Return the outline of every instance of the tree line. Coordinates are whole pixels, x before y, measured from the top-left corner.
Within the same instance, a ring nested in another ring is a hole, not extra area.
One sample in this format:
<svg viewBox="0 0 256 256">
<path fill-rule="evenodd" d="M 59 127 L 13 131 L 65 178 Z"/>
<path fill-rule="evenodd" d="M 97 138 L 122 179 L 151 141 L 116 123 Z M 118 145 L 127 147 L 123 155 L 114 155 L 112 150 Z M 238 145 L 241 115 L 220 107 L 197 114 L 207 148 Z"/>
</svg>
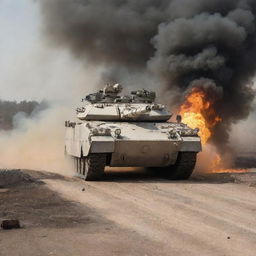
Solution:
<svg viewBox="0 0 256 256">
<path fill-rule="evenodd" d="M 39 111 L 45 108 L 46 108 L 45 103 L 39 103 L 35 101 L 23 101 L 19 102 L 13 101 L 6 101 L 0 100 L 0 130 L 9 130 L 13 129 L 13 118 L 19 113 L 24 113 L 28 116 L 30 116 L 38 110 Z"/>
</svg>

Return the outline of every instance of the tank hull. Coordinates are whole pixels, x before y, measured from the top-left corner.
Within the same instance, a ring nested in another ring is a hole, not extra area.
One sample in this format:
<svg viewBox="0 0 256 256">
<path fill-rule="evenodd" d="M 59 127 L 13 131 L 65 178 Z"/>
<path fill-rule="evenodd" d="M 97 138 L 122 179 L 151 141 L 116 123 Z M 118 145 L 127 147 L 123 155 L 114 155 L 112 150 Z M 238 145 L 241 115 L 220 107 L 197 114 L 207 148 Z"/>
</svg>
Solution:
<svg viewBox="0 0 256 256">
<path fill-rule="evenodd" d="M 177 157 L 179 145 L 180 144 L 172 142 L 164 141 L 150 141 L 115 141 L 115 149 L 112 154 L 110 166 L 117 167 L 135 166 L 138 167 L 148 167 L 167 166 L 175 163 Z"/>
<path fill-rule="evenodd" d="M 199 136 L 188 137 L 190 136 L 183 137 L 171 138 L 164 126 L 167 123 L 133 123 L 121 122 L 117 123 L 111 122 L 83 122 L 72 127 L 68 127 L 67 131 L 65 147 L 67 154 L 76 157 L 85 157 L 91 154 L 107 154 L 109 160 L 106 165 L 113 167 L 165 167 L 175 164 L 179 152 L 201 152 L 201 142 Z M 114 133 L 106 135 L 91 135 L 90 130 L 93 125 L 102 129 L 119 129 L 123 132 L 120 136 L 116 136 Z"/>
</svg>

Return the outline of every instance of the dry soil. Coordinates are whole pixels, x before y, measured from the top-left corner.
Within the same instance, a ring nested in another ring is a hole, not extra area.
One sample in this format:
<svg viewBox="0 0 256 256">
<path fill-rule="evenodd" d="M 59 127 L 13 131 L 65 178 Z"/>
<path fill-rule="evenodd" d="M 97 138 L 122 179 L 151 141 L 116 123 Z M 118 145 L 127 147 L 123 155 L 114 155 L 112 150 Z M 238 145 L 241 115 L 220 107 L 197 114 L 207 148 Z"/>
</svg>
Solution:
<svg viewBox="0 0 256 256">
<path fill-rule="evenodd" d="M 12 218 L 21 220 L 22 228 L 18 230 L 0 231 L 0 256 L 41 256 L 50 255 L 59 256 L 102 255 L 106 256 L 111 255 L 190 255 L 209 255 L 256 256 L 256 172 L 244 174 L 222 174 L 196 175 L 190 180 L 186 182 L 172 182 L 158 177 L 154 177 L 143 171 L 108 171 L 105 182 L 86 182 L 76 178 L 67 178 L 60 175 L 40 172 L 25 171 L 19 172 L 19 182 L 13 178 L 16 182 L 2 184 L 0 190 L 0 220 Z"/>
</svg>

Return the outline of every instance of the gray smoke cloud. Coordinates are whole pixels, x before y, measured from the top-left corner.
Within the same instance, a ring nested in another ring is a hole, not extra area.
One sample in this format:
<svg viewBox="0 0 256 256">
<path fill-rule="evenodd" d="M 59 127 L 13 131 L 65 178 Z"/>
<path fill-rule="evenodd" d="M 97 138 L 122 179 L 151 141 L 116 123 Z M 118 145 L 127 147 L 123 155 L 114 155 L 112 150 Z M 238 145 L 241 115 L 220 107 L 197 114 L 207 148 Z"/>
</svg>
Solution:
<svg viewBox="0 0 256 256">
<path fill-rule="evenodd" d="M 213 143 L 217 145 L 220 150 L 224 150 L 228 141 L 229 133 L 232 124 L 249 116 L 254 96 L 252 82 L 256 69 L 256 32 L 255 28 L 256 2 L 252 0 L 138 0 L 39 0 L 44 23 L 44 30 L 55 46 L 68 48 L 76 57 L 96 65 L 104 65 L 108 68 L 111 81 L 134 72 L 140 72 L 159 81 L 158 85 L 164 88 L 170 96 L 174 91 L 177 99 L 182 101 L 185 93 L 193 86 L 206 88 L 211 80 L 211 88 L 205 89 L 209 98 L 214 97 L 215 111 L 224 120 L 214 128 Z M 215 88 L 216 93 L 207 93 Z"/>
</svg>

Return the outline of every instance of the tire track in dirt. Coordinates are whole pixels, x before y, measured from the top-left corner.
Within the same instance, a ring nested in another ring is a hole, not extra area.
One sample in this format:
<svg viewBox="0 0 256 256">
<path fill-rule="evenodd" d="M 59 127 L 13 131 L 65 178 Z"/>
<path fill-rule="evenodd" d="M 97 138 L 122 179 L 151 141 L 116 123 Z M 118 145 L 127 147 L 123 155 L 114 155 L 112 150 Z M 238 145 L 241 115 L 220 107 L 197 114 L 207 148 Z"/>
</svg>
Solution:
<svg viewBox="0 0 256 256">
<path fill-rule="evenodd" d="M 189 182 L 185 183 L 169 183 L 159 180 L 152 181 L 98 182 L 87 183 L 82 181 L 71 183 L 63 181 L 46 181 L 50 188 L 57 191 L 65 197 L 71 200 L 76 201 L 95 209 L 100 214 L 121 226 L 132 230 L 141 234 L 149 239 L 162 243 L 163 247 L 162 255 L 169 255 L 168 252 L 176 253 L 182 255 L 196 255 L 200 252 L 201 255 L 239 255 L 254 256 L 256 248 L 256 224 L 254 202 L 256 207 L 255 191 L 256 190 L 239 184 L 205 184 Z M 81 192 L 82 187 L 86 187 L 85 192 Z M 230 236 L 231 239 L 226 239 Z"/>
</svg>

